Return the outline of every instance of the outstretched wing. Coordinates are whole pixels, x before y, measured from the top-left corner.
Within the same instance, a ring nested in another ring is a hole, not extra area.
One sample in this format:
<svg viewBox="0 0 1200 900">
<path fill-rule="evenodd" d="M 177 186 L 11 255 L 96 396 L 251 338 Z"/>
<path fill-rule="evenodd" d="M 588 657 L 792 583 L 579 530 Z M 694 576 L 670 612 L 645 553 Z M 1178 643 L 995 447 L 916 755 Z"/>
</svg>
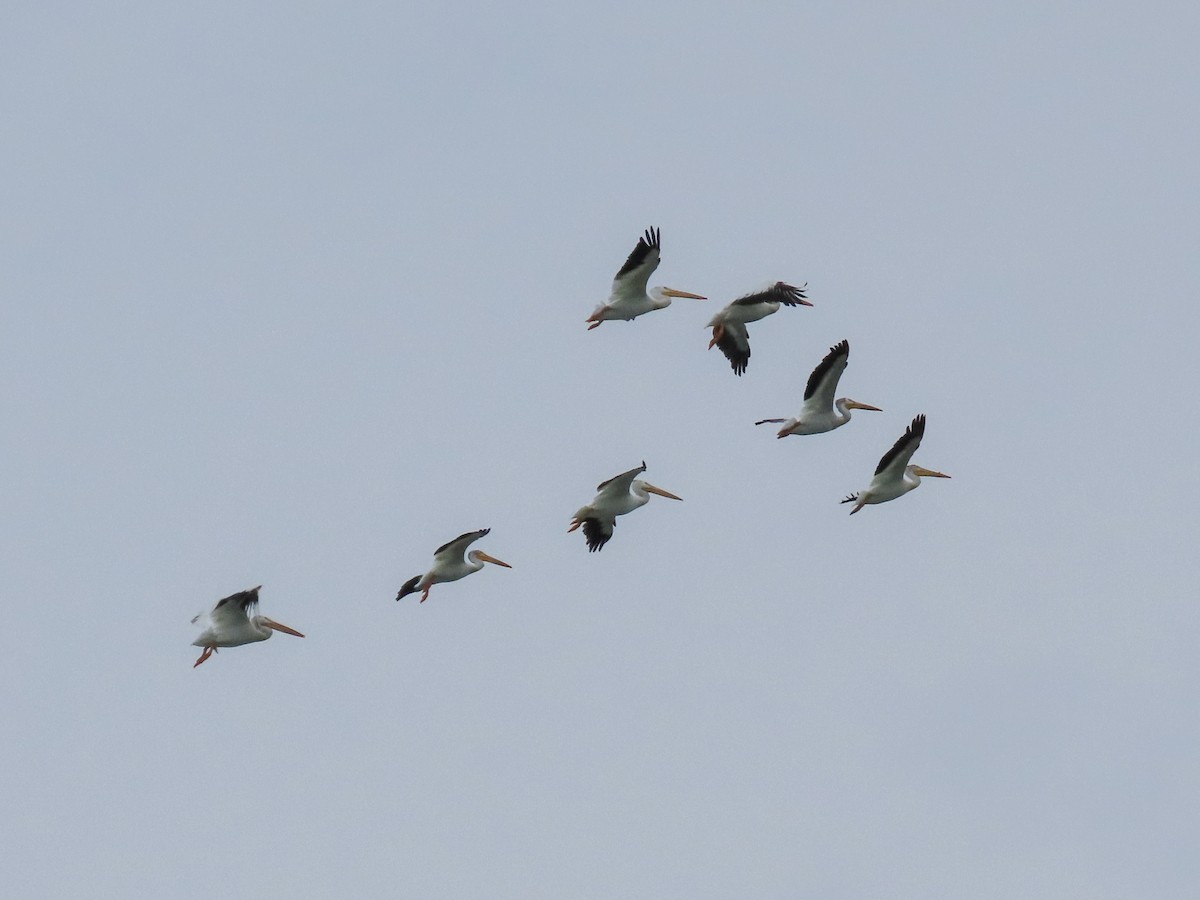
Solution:
<svg viewBox="0 0 1200 900">
<path fill-rule="evenodd" d="M 749 306 L 767 302 L 777 302 L 785 306 L 812 305 L 807 299 L 804 293 L 806 286 L 796 287 L 780 281 L 766 288 L 738 298 L 732 302 L 732 305 Z"/>
<path fill-rule="evenodd" d="M 491 528 L 486 528 L 463 534 L 437 548 L 434 555 L 435 565 L 446 563 L 463 563 L 468 546 L 489 533 Z"/>
<path fill-rule="evenodd" d="M 649 278 L 660 264 L 660 231 L 653 227 L 648 229 L 632 251 L 614 279 L 612 290 L 614 295 L 637 297 L 644 297 Z"/>
<path fill-rule="evenodd" d="M 238 627 L 246 622 L 259 602 L 258 593 L 261 586 L 255 588 L 239 592 L 218 600 L 210 612 L 199 614 L 192 619 L 192 623 L 200 623 L 205 617 L 212 628 L 222 631 Z"/>
<path fill-rule="evenodd" d="M 884 454 L 879 463 L 874 473 L 877 478 L 886 472 L 887 480 L 902 479 L 904 470 L 908 465 L 911 458 L 920 444 L 924 433 L 926 420 L 924 414 L 919 414 L 914 419 L 902 437 L 898 439 L 891 449 Z"/>
<path fill-rule="evenodd" d="M 849 345 L 846 339 L 832 347 L 827 354 L 812 372 L 807 382 L 804 398 L 806 404 L 822 410 L 831 410 L 840 378 L 848 363 Z"/>
<path fill-rule="evenodd" d="M 629 493 L 633 481 L 640 474 L 646 471 L 646 465 L 644 460 L 640 466 L 606 480 L 597 486 L 598 497 L 621 497 Z"/>
<path fill-rule="evenodd" d="M 716 345 L 729 361 L 735 374 L 740 376 L 746 371 L 751 354 L 748 339 L 748 331 L 745 325 L 739 322 L 729 322 L 718 328 L 720 336 L 716 338 Z"/>
</svg>

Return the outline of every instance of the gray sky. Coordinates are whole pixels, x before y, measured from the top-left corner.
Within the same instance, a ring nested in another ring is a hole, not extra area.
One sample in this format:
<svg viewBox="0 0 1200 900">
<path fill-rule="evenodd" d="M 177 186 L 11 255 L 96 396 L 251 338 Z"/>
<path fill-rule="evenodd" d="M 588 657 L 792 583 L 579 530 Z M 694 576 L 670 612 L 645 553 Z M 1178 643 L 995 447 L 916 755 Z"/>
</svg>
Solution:
<svg viewBox="0 0 1200 900">
<path fill-rule="evenodd" d="M 22 897 L 579 897 L 1193 898 L 1200 883 L 1197 662 L 1195 398 L 1200 16 L 1191 4 L 968 4 L 524 5 L 214 4 L 29 4 L 7 11 L 0 44 L 4 430 L 0 430 L 0 567 L 9 630 L 0 657 L 0 800 L 8 823 L 3 882 Z M 641 232 L 661 226 L 664 261 L 653 281 L 712 297 L 587 333 L 584 321 Z M 795 414 L 809 370 L 842 337 L 853 347 L 841 392 L 882 407 L 832 434 L 778 441 L 754 419 Z M 195 671 L 190 617 L 220 597 L 262 582 L 262 611 L 308 634 L 225 651 Z M 808 284 L 813 303 L 753 325 L 750 371 L 736 379 L 701 327 L 723 302 L 773 278 Z M 652 500 L 596 555 L 565 527 L 598 482 L 646 459 L 649 478 L 686 501 Z M 840 498 L 867 483 L 877 461 L 918 411 L 930 422 L 916 462 L 954 475 L 849 519 Z M 394 593 L 451 536 L 487 526 L 482 548 L 513 564 L 396 604 Z"/>
</svg>

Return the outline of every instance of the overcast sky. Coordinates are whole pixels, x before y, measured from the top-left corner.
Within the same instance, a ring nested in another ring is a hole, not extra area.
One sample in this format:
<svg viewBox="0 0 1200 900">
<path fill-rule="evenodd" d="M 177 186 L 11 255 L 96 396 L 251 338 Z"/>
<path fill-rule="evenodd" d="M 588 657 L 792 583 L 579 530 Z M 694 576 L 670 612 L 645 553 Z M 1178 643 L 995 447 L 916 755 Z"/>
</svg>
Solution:
<svg viewBox="0 0 1200 900">
<path fill-rule="evenodd" d="M 8 627 L 0 652 L 0 803 L 6 823 L 3 884 L 18 897 L 887 898 L 1194 898 L 1200 888 L 1200 768 L 1196 369 L 1200 128 L 1199 15 L 1192 4 L 606 4 L 156 3 L 16 4 L 0 28 L 0 288 L 4 427 L 0 431 L 0 582 Z M 589 332 L 584 323 L 643 229 L 662 228 L 660 283 L 711 297 Z M 840 392 L 881 407 L 831 434 L 779 440 L 755 419 L 795 415 L 810 369 L 843 337 L 852 349 Z M 262 583 L 262 612 L 307 634 L 223 651 L 196 670 L 191 617 L 223 596 Z M 751 327 L 751 367 L 737 379 L 702 327 L 731 298 L 776 278 L 808 286 L 813 308 L 786 309 Z M 646 460 L 650 481 L 679 495 L 628 515 L 598 555 L 565 528 L 598 482 Z M 915 462 L 953 475 L 850 518 L 839 499 L 868 483 L 877 461 L 918 412 L 929 422 Z M 446 539 L 488 526 L 481 548 L 511 563 L 394 603 L 396 591 Z"/>
</svg>

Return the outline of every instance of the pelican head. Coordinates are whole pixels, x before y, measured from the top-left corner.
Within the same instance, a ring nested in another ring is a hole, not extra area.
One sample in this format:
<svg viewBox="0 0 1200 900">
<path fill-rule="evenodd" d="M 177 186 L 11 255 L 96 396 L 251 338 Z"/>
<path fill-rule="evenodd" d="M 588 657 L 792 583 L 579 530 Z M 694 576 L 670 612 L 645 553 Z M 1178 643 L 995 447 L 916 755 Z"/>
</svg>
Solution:
<svg viewBox="0 0 1200 900">
<path fill-rule="evenodd" d="M 480 550 L 473 550 L 467 556 L 474 561 L 480 561 L 486 563 L 490 563 L 507 568 L 512 568 L 511 565 L 496 558 Z"/>
</svg>

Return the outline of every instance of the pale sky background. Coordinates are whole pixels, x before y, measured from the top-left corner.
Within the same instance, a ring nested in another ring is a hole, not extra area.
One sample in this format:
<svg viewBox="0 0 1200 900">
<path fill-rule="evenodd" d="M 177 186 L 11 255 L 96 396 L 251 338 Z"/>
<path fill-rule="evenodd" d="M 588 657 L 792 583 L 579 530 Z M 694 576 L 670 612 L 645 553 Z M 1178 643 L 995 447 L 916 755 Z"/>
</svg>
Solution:
<svg viewBox="0 0 1200 900">
<path fill-rule="evenodd" d="M 1200 892 L 1200 616 L 1197 612 L 1197 283 L 1200 279 L 1200 15 L 1194 4 L 570 3 L 481 4 L 13 3 L 0 30 L 3 398 L 0 584 L 8 627 L 0 652 L 2 881 L 10 897 L 887 898 L 1195 898 Z M 710 296 L 588 333 L 584 322 L 640 233 L 660 226 L 664 260 L 653 281 Z M 795 414 L 810 369 L 842 337 L 853 348 L 841 392 L 882 407 L 832 434 L 779 441 L 754 419 Z M 195 671 L 191 617 L 222 596 L 262 583 L 262 612 L 308 634 L 224 651 Z M 753 360 L 738 380 L 702 326 L 727 300 L 774 278 L 808 284 L 814 308 L 787 310 L 751 327 Z M 686 501 L 651 500 L 595 555 L 565 527 L 599 482 L 646 459 L 649 478 Z M 842 505 L 918 411 L 930 424 L 916 461 L 954 476 L 850 518 Z M 449 537 L 491 526 L 480 547 L 512 564 L 395 604 L 395 592 Z"/>
</svg>

